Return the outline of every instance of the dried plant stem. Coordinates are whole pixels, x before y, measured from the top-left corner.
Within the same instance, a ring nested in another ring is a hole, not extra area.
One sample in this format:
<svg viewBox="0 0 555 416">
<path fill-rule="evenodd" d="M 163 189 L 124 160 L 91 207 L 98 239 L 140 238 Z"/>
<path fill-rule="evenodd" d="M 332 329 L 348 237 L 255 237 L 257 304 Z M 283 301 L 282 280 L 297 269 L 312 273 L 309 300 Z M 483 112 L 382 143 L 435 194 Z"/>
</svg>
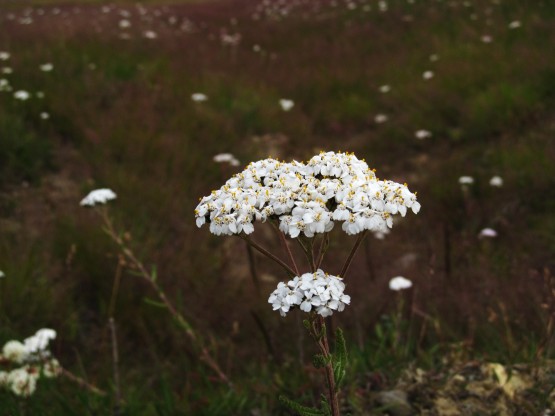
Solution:
<svg viewBox="0 0 555 416">
<path fill-rule="evenodd" d="M 227 383 L 231 388 L 233 386 L 227 375 L 223 372 L 191 325 L 185 318 L 175 307 L 167 297 L 156 281 L 156 276 L 148 271 L 140 260 L 136 257 L 134 253 L 126 244 L 116 231 L 110 218 L 104 210 L 99 211 L 103 219 L 105 225 L 104 230 L 113 241 L 117 243 L 125 257 L 142 277 L 146 280 L 157 294 L 159 298 L 177 322 L 182 328 L 200 352 L 200 359 L 211 369 L 215 372 L 221 381 Z"/>
<path fill-rule="evenodd" d="M 292 276 L 297 275 L 295 271 L 283 261 L 258 244 L 245 235 L 239 234 L 237 236 L 245 241 L 255 249 L 264 255 L 278 264 L 288 273 Z"/>
<path fill-rule="evenodd" d="M 343 267 L 339 275 L 339 276 L 343 278 L 345 277 L 347 272 L 358 249 L 360 245 L 364 239 L 367 233 L 367 230 L 363 230 L 359 235 L 346 261 L 345 262 Z"/>
<path fill-rule="evenodd" d="M 107 394 L 106 392 L 91 384 L 82 378 L 75 375 L 61 366 L 60 370 L 60 374 L 75 383 L 79 386 L 95 394 L 102 396 L 106 396 Z"/>
<path fill-rule="evenodd" d="M 111 316 L 109 319 L 109 325 L 111 337 L 112 345 L 113 371 L 114 382 L 115 388 L 115 396 L 116 404 L 115 402 L 114 415 L 121 415 L 121 406 L 122 400 L 120 379 L 119 370 L 119 356 L 117 338 L 116 327 L 114 318 Z"/>
</svg>

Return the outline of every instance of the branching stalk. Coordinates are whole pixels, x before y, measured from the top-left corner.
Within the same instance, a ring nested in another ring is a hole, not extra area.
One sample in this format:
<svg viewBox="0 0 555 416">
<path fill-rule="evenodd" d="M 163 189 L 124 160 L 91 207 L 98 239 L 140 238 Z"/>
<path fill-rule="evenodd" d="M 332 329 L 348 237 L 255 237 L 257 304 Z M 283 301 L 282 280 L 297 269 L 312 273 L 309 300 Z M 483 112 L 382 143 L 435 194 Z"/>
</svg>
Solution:
<svg viewBox="0 0 555 416">
<path fill-rule="evenodd" d="M 255 249 L 267 257 L 275 262 L 283 268 L 286 272 L 292 276 L 296 276 L 297 275 L 295 271 L 282 260 L 252 240 L 248 236 L 241 234 L 236 235 L 244 240 Z"/>
<path fill-rule="evenodd" d="M 345 277 L 347 272 L 358 249 L 360 245 L 364 239 L 367 233 L 367 230 L 363 230 L 359 235 L 351 251 L 348 256 L 340 273 L 339 276 L 343 278 Z"/>
<path fill-rule="evenodd" d="M 127 260 L 131 263 L 138 273 L 141 276 L 147 281 L 157 294 L 159 298 L 177 322 L 182 328 L 200 352 L 200 358 L 209 368 L 215 372 L 221 381 L 233 387 L 232 383 L 211 355 L 209 351 L 195 331 L 192 326 L 176 308 L 167 297 L 165 293 L 158 284 L 154 275 L 149 272 L 143 264 L 136 256 L 133 251 L 129 248 L 121 237 L 116 231 L 111 220 L 106 211 L 102 210 L 100 212 L 105 224 L 104 230 L 113 241 L 117 243 Z"/>
</svg>

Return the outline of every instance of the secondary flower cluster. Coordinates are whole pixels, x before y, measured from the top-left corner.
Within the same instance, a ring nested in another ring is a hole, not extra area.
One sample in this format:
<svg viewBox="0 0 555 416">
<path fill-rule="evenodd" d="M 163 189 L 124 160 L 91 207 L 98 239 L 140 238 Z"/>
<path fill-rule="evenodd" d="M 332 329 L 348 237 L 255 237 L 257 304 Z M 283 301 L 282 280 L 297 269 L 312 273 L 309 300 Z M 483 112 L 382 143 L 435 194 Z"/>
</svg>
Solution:
<svg viewBox="0 0 555 416">
<path fill-rule="evenodd" d="M 287 163 L 270 158 L 252 163 L 242 172 L 233 176 L 220 189 L 201 199 L 195 211 L 196 221 L 198 228 L 208 222 L 212 233 L 216 235 L 251 234 L 254 230 L 254 222 L 277 218 L 281 230 L 294 239 L 302 233 L 309 238 L 316 234 L 330 231 L 334 226 L 334 221 L 342 222 L 342 230 L 351 235 L 366 230 L 381 232 L 392 227 L 392 215 L 399 214 L 404 216 L 409 208 L 417 214 L 421 206 L 416 200 L 416 195 L 410 192 L 406 185 L 387 180 L 379 180 L 365 162 L 357 158 L 354 154 L 327 152 L 315 156 L 306 163 L 295 162 Z"/>
<path fill-rule="evenodd" d="M 0 387 L 4 387 L 9 389 L 15 394 L 19 396 L 27 397 L 33 394 L 36 389 L 38 379 L 42 376 L 49 378 L 55 377 L 60 373 L 61 368 L 57 360 L 51 357 L 48 347 L 49 342 L 57 336 L 54 330 L 45 328 L 40 330 L 34 335 L 25 339 L 23 343 L 15 340 L 8 341 L 3 347 L 0 356 L 0 363 L 11 363 L 21 366 L 9 371 L 0 371 Z"/>
<path fill-rule="evenodd" d="M 343 311 L 346 304 L 350 304 L 350 296 L 344 294 L 345 285 L 341 277 L 325 274 L 322 270 L 318 269 L 315 273 L 306 273 L 301 276 L 296 276 L 286 284 L 281 281 L 267 301 L 272 304 L 273 310 L 278 310 L 282 316 L 286 316 L 287 312 L 291 309 L 297 306 L 304 312 L 309 312 L 314 310 L 319 314 L 324 317 L 332 315 L 334 311 Z"/>
</svg>

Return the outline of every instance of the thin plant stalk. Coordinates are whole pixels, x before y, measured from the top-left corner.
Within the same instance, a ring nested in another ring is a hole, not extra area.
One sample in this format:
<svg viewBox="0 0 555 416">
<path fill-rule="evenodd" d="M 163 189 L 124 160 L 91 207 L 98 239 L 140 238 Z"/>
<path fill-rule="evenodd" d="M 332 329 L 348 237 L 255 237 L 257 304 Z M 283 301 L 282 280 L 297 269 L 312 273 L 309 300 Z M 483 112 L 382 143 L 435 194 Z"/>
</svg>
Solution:
<svg viewBox="0 0 555 416">
<path fill-rule="evenodd" d="M 340 273 L 339 276 L 343 278 L 345 277 L 356 253 L 360 245 L 364 239 L 367 233 L 367 230 L 363 230 L 359 235 L 349 255 L 346 260 Z"/>
<path fill-rule="evenodd" d="M 292 276 L 297 275 L 295 271 L 283 261 L 255 242 L 247 236 L 240 234 L 237 235 L 244 240 L 255 249 L 282 267 L 286 272 Z"/>
<path fill-rule="evenodd" d="M 110 317 L 109 321 L 109 325 L 111 337 L 112 345 L 113 371 L 115 390 L 115 400 L 114 415 L 117 416 L 121 414 L 121 407 L 122 399 L 120 379 L 119 368 L 119 356 L 117 338 L 116 327 L 114 318 Z"/>
<path fill-rule="evenodd" d="M 157 294 L 159 298 L 174 318 L 193 342 L 195 346 L 200 352 L 200 358 L 209 368 L 215 372 L 221 381 L 233 387 L 232 383 L 228 377 L 221 369 L 191 325 L 169 300 L 164 292 L 157 283 L 155 274 L 148 272 L 142 262 L 136 257 L 134 253 L 126 244 L 116 231 L 110 218 L 105 210 L 99 210 L 105 225 L 104 229 L 111 239 L 118 244 L 127 260 L 132 264 L 140 276 L 141 276 L 147 281 Z"/>
<path fill-rule="evenodd" d="M 80 387 L 85 389 L 97 395 L 102 396 L 106 396 L 107 392 L 95 386 L 88 382 L 84 379 L 74 374 L 68 370 L 60 366 L 60 374 L 76 384 Z"/>
<path fill-rule="evenodd" d="M 332 413 L 332 416 L 340 416 L 339 404 L 337 395 L 335 379 L 326 329 L 325 321 L 323 317 L 319 315 L 316 317 L 314 313 L 311 318 L 312 322 L 310 328 L 311 335 L 316 342 L 322 354 L 328 361 L 325 367 L 326 380 L 328 389 L 327 394 Z"/>
<path fill-rule="evenodd" d="M 282 244 L 293 266 L 295 273 L 296 277 L 300 275 L 298 267 L 296 263 L 293 255 L 290 248 L 285 236 L 285 234 L 281 231 L 274 225 L 274 227 L 276 230 Z"/>
</svg>

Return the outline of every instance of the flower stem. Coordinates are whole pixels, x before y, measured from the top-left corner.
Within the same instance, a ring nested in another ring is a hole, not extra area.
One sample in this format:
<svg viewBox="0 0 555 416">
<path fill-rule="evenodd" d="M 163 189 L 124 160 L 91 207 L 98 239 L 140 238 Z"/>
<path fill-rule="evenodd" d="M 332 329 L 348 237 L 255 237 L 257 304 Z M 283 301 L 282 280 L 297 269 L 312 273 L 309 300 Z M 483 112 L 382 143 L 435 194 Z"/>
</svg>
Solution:
<svg viewBox="0 0 555 416">
<path fill-rule="evenodd" d="M 318 252 L 316 268 L 318 269 L 321 268 L 321 265 L 323 261 L 324 256 L 329 246 L 329 233 L 326 232 L 323 236 L 320 245 Z"/>
<path fill-rule="evenodd" d="M 364 239 L 367 233 L 367 230 L 363 230 L 359 235 L 347 259 L 346 260 L 344 265 L 339 275 L 339 276 L 343 278 L 345 277 L 347 272 L 358 249 L 360 245 Z"/>
<path fill-rule="evenodd" d="M 284 233 L 272 222 L 272 224 L 276 230 L 277 233 L 293 266 L 295 273 L 296 276 L 300 276 L 299 270 L 287 241 Z"/>
<path fill-rule="evenodd" d="M 294 270 L 283 261 L 273 254 L 252 240 L 248 236 L 241 234 L 236 235 L 244 240 L 255 249 L 269 258 L 278 264 L 288 273 L 292 276 L 296 276 L 298 274 Z"/>
<path fill-rule="evenodd" d="M 325 368 L 326 379 L 328 390 L 328 398 L 332 413 L 332 416 L 340 416 L 339 404 L 336 390 L 335 379 L 333 368 L 333 363 L 329 347 L 325 322 L 324 318 L 322 316 L 318 315 L 316 319 L 312 320 L 311 331 L 312 336 L 317 343 L 323 356 L 329 361 Z"/>
</svg>

